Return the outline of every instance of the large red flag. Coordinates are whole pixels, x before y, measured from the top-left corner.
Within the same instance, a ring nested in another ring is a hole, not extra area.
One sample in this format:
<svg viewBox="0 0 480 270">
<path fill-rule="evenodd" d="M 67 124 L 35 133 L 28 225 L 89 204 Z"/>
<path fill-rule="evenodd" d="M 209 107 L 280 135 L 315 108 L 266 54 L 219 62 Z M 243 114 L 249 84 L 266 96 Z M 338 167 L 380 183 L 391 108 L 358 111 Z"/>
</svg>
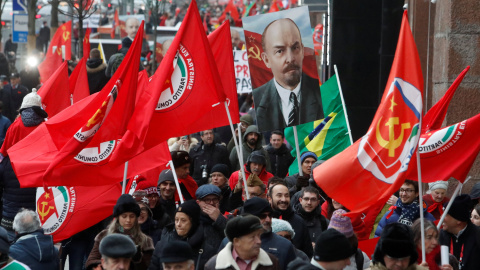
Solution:
<svg viewBox="0 0 480 270">
<path fill-rule="evenodd" d="M 431 130 L 435 130 L 440 129 L 445 118 L 448 108 L 450 102 L 456 90 L 470 68 L 468 65 L 459 75 L 455 80 L 447 91 L 441 99 L 431 108 L 425 114 L 422 120 L 422 133 L 427 133 Z"/>
<path fill-rule="evenodd" d="M 90 47 L 90 40 L 91 28 L 87 28 L 85 32 L 85 34 L 83 42 L 83 58 L 89 59 Z"/>
<path fill-rule="evenodd" d="M 67 187 L 63 186 L 48 188 L 48 193 L 42 188 L 38 188 L 36 198 L 37 212 L 43 229 L 45 234 L 52 235 L 55 244 L 69 237 L 96 224 L 109 216 L 113 214 L 113 208 L 121 194 L 121 185 L 117 183 L 113 185 L 94 187 L 96 188 L 86 187 Z"/>
<path fill-rule="evenodd" d="M 411 159 L 415 153 L 420 133 L 419 123 L 422 112 L 422 102 L 423 82 L 421 68 L 417 49 L 408 22 L 408 17 L 405 10 L 403 17 L 398 43 L 394 60 L 381 103 L 366 135 L 342 152 L 333 157 L 314 170 L 314 178 L 319 186 L 331 197 L 349 209 L 354 213 L 358 213 L 377 203 L 384 203 L 404 182 Z"/>
<path fill-rule="evenodd" d="M 434 182 L 440 180 L 447 180 L 452 177 L 463 183 L 465 180 L 480 150 L 480 137 L 477 135 L 480 134 L 480 114 L 453 125 L 436 130 L 432 130 L 426 133 L 421 135 L 419 144 L 422 178 L 422 182 Z M 409 179 L 418 180 L 418 176 L 416 170 L 412 170 L 409 176 Z M 412 169 L 417 167 L 415 162 Z"/>
<path fill-rule="evenodd" d="M 229 0 L 229 1 L 222 14 L 219 18 L 219 22 L 223 22 L 226 18 L 227 11 L 228 12 L 229 12 L 231 17 L 236 21 L 240 18 L 240 15 L 237 9 L 237 8 L 233 2 L 233 0 Z"/>
<path fill-rule="evenodd" d="M 66 61 L 58 67 L 58 68 L 48 79 L 42 86 L 38 91 L 38 95 L 42 98 L 42 105 L 44 109 L 47 113 L 50 118 L 66 108 L 71 105 L 68 72 L 68 65 Z"/>
<path fill-rule="evenodd" d="M 47 81 L 63 62 L 62 57 L 62 48 L 66 48 L 63 53 L 65 56 L 65 60 L 71 60 L 71 21 L 68 21 L 60 26 L 55 33 L 51 41 L 45 58 L 43 62 L 39 64 L 38 69 L 39 67 L 40 78 L 41 82 Z"/>
<path fill-rule="evenodd" d="M 86 97 L 90 94 L 88 82 L 88 77 L 86 69 L 86 57 L 82 57 L 71 74 L 69 78 L 69 82 L 70 94 L 72 101 L 72 103 L 75 103 L 82 99 Z"/>
<path fill-rule="evenodd" d="M 120 26 L 118 11 L 117 8 L 114 13 L 114 19 L 112 25 L 112 27 L 110 35 L 113 40 L 115 37 L 116 28 Z"/>
</svg>

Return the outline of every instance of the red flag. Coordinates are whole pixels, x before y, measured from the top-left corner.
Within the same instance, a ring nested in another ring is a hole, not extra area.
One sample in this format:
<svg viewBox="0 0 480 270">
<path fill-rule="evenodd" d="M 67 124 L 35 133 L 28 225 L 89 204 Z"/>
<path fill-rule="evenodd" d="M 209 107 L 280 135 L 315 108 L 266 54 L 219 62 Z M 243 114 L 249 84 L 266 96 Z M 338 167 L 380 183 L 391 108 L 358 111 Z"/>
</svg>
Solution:
<svg viewBox="0 0 480 270">
<path fill-rule="evenodd" d="M 447 180 L 452 177 L 463 183 L 465 180 L 476 158 L 480 151 L 480 137 L 477 135 L 480 134 L 480 114 L 463 121 L 450 126 L 428 132 L 421 135 L 419 146 L 421 164 L 422 182 L 434 182 L 440 180 Z M 409 179 L 418 180 L 418 176 L 416 170 L 412 170 L 409 176 Z M 416 162 L 411 165 L 416 168 Z"/>
<path fill-rule="evenodd" d="M 280 11 L 284 9 L 281 0 L 273 0 L 271 3 L 270 9 L 269 9 L 268 13 Z"/>
<path fill-rule="evenodd" d="M 86 68 L 86 57 L 82 57 L 71 74 L 69 78 L 69 83 L 70 95 L 72 99 L 73 103 L 75 103 L 82 99 L 86 97 L 90 94 L 88 82 L 88 78 Z"/>
<path fill-rule="evenodd" d="M 265 65 L 262 59 L 261 54 L 263 53 L 263 49 L 261 43 L 262 34 L 257 33 L 244 30 L 245 38 L 248 56 L 248 60 L 251 72 L 252 70 L 255 74 L 251 74 L 254 79 L 252 79 L 252 87 L 257 88 L 261 86 L 269 81 L 273 78 L 273 74 L 269 68 Z M 302 66 L 302 71 L 306 73 L 310 77 L 318 79 L 318 74 L 316 66 L 315 52 L 312 48 L 304 47 L 304 58 Z"/>
<path fill-rule="evenodd" d="M 121 185 L 117 183 L 114 185 L 94 187 L 67 187 L 63 186 L 48 188 L 48 192 L 44 192 L 44 188 L 38 188 L 36 197 L 37 211 L 43 229 L 45 234 L 52 235 L 54 243 L 57 243 L 72 236 L 77 233 L 94 225 L 111 215 L 113 211 L 113 208 L 121 194 Z"/>
<path fill-rule="evenodd" d="M 57 29 L 51 41 L 45 58 L 43 62 L 39 64 L 38 68 L 39 68 L 41 82 L 44 82 L 49 79 L 62 63 L 62 45 L 65 49 L 64 53 L 65 55 L 65 60 L 71 59 L 71 21 L 68 22 L 63 24 Z"/>
<path fill-rule="evenodd" d="M 222 14 L 219 18 L 219 22 L 222 23 L 224 20 L 225 22 L 227 12 L 229 12 L 231 17 L 236 21 L 240 18 L 237 8 L 233 2 L 233 0 L 229 0 L 229 1 Z"/>
<path fill-rule="evenodd" d="M 44 109 L 47 113 L 50 118 L 66 108 L 71 104 L 70 98 L 70 94 L 68 72 L 68 63 L 65 61 L 49 78 L 42 86 L 38 91 L 38 95 L 40 95 L 42 99 L 42 105 Z"/>
<path fill-rule="evenodd" d="M 349 209 L 353 215 L 362 211 L 377 203 L 383 204 L 402 184 L 406 178 L 412 156 L 415 152 L 420 132 L 419 123 L 422 111 L 422 102 L 423 82 L 421 68 L 417 49 L 408 22 L 407 12 L 404 12 L 400 33 L 395 56 L 386 88 L 379 107 L 366 135 L 342 152 L 333 157 L 314 170 L 314 178 L 319 186 L 331 197 Z"/>
<path fill-rule="evenodd" d="M 91 28 L 87 28 L 85 32 L 85 34 L 83 42 L 83 58 L 89 59 L 90 47 L 90 40 Z"/>
<path fill-rule="evenodd" d="M 436 130 L 441 128 L 443 122 L 447 112 L 449 104 L 456 90 L 470 68 L 470 66 L 467 66 L 456 79 L 441 99 L 431 108 L 429 110 L 424 116 L 422 120 L 422 133 L 426 133 L 432 130 Z"/>
</svg>

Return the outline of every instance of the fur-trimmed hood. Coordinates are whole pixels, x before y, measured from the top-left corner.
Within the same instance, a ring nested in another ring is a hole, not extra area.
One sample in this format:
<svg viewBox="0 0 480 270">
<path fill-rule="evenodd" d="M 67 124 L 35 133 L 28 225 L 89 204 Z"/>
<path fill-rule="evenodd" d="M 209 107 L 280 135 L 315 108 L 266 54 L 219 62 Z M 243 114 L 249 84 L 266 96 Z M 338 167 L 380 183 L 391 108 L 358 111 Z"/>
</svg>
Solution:
<svg viewBox="0 0 480 270">
<path fill-rule="evenodd" d="M 103 61 L 102 59 L 89 59 L 87 62 L 86 67 L 87 73 L 96 73 L 105 70 L 107 66 Z"/>
</svg>

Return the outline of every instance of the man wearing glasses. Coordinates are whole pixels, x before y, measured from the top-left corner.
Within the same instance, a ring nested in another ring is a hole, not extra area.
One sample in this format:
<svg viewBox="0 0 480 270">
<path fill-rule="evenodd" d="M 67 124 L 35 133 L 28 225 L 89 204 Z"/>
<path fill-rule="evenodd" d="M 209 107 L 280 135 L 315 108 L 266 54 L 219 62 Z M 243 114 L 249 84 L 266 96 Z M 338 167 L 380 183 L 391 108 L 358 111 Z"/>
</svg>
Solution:
<svg viewBox="0 0 480 270">
<path fill-rule="evenodd" d="M 321 215 L 320 201 L 320 197 L 319 192 L 316 188 L 309 186 L 302 189 L 301 194 L 299 200 L 300 204 L 295 204 L 295 212 L 301 217 L 302 217 L 306 224 L 312 241 L 312 247 L 323 231 L 327 230 L 328 226 L 328 222 L 326 218 Z"/>
<path fill-rule="evenodd" d="M 375 232 L 376 237 L 380 236 L 383 229 L 386 225 L 393 223 L 401 223 L 406 225 L 411 226 L 416 219 L 420 217 L 420 209 L 418 201 L 419 190 L 418 189 L 418 182 L 411 180 L 405 180 L 399 191 L 399 199 L 394 206 L 390 207 L 389 211 L 382 217 Z M 428 213 L 426 208 L 422 206 L 424 213 L 424 217 L 432 221 L 436 220 L 435 219 L 432 214 Z"/>
</svg>

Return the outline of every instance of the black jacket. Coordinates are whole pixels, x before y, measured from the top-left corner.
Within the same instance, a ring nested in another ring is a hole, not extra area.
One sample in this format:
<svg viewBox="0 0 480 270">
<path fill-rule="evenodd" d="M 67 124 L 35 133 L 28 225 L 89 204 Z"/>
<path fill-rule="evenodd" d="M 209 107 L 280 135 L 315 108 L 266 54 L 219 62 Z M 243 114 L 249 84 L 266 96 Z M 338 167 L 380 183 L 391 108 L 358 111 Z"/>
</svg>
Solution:
<svg viewBox="0 0 480 270">
<path fill-rule="evenodd" d="M 107 66 L 103 61 L 102 59 L 89 59 L 86 64 L 86 68 L 87 72 L 88 82 L 90 93 L 91 94 L 101 91 L 108 81 L 108 79 L 105 73 Z"/>
<path fill-rule="evenodd" d="M 290 151 L 284 143 L 279 149 L 274 149 L 272 145 L 270 144 L 265 147 L 269 155 L 271 167 L 271 173 L 276 176 L 283 178 L 287 175 L 288 169 L 292 163 L 295 159 L 290 153 Z"/>
<path fill-rule="evenodd" d="M 295 211 L 305 222 L 309 232 L 310 237 L 312 242 L 316 242 L 322 232 L 328 229 L 328 225 L 329 223 L 325 217 L 321 215 L 321 210 L 320 203 L 315 210 L 311 212 L 307 212 L 303 209 L 301 204 L 299 203 L 295 205 Z"/>
<path fill-rule="evenodd" d="M 229 154 L 225 146 L 218 144 L 213 143 L 209 145 L 205 145 L 203 141 L 192 149 L 191 148 L 189 155 L 191 159 L 190 168 L 190 173 L 199 186 L 206 184 L 211 170 L 213 166 L 220 163 L 228 166 L 232 171 L 229 158 Z M 203 169 L 206 164 L 206 171 L 207 175 L 206 178 L 202 178 Z"/>
<path fill-rule="evenodd" d="M 0 98 L 3 103 L 3 109 L 2 114 L 5 116 L 13 123 L 18 115 L 18 111 L 22 103 L 24 97 L 29 93 L 28 89 L 24 86 L 20 85 L 15 89 L 13 89 L 11 84 L 6 84 L 0 94 Z"/>
<path fill-rule="evenodd" d="M 290 223 L 295 232 L 295 237 L 291 240 L 295 247 L 303 251 L 310 259 L 313 255 L 313 250 L 312 241 L 308 229 L 304 220 L 298 215 L 294 213 L 290 206 L 286 211 L 273 210 L 273 218 L 280 218 Z"/>
<path fill-rule="evenodd" d="M 462 270 L 468 270 L 479 269 L 480 263 L 480 227 L 475 226 L 474 224 L 469 221 L 465 230 L 461 234 L 458 239 L 452 234 L 443 230 L 440 231 L 440 235 L 439 239 L 440 245 L 444 245 L 449 246 L 453 245 L 453 254 L 460 262 L 460 256 L 463 245 L 463 256 L 462 261 L 463 265 Z"/>
</svg>

